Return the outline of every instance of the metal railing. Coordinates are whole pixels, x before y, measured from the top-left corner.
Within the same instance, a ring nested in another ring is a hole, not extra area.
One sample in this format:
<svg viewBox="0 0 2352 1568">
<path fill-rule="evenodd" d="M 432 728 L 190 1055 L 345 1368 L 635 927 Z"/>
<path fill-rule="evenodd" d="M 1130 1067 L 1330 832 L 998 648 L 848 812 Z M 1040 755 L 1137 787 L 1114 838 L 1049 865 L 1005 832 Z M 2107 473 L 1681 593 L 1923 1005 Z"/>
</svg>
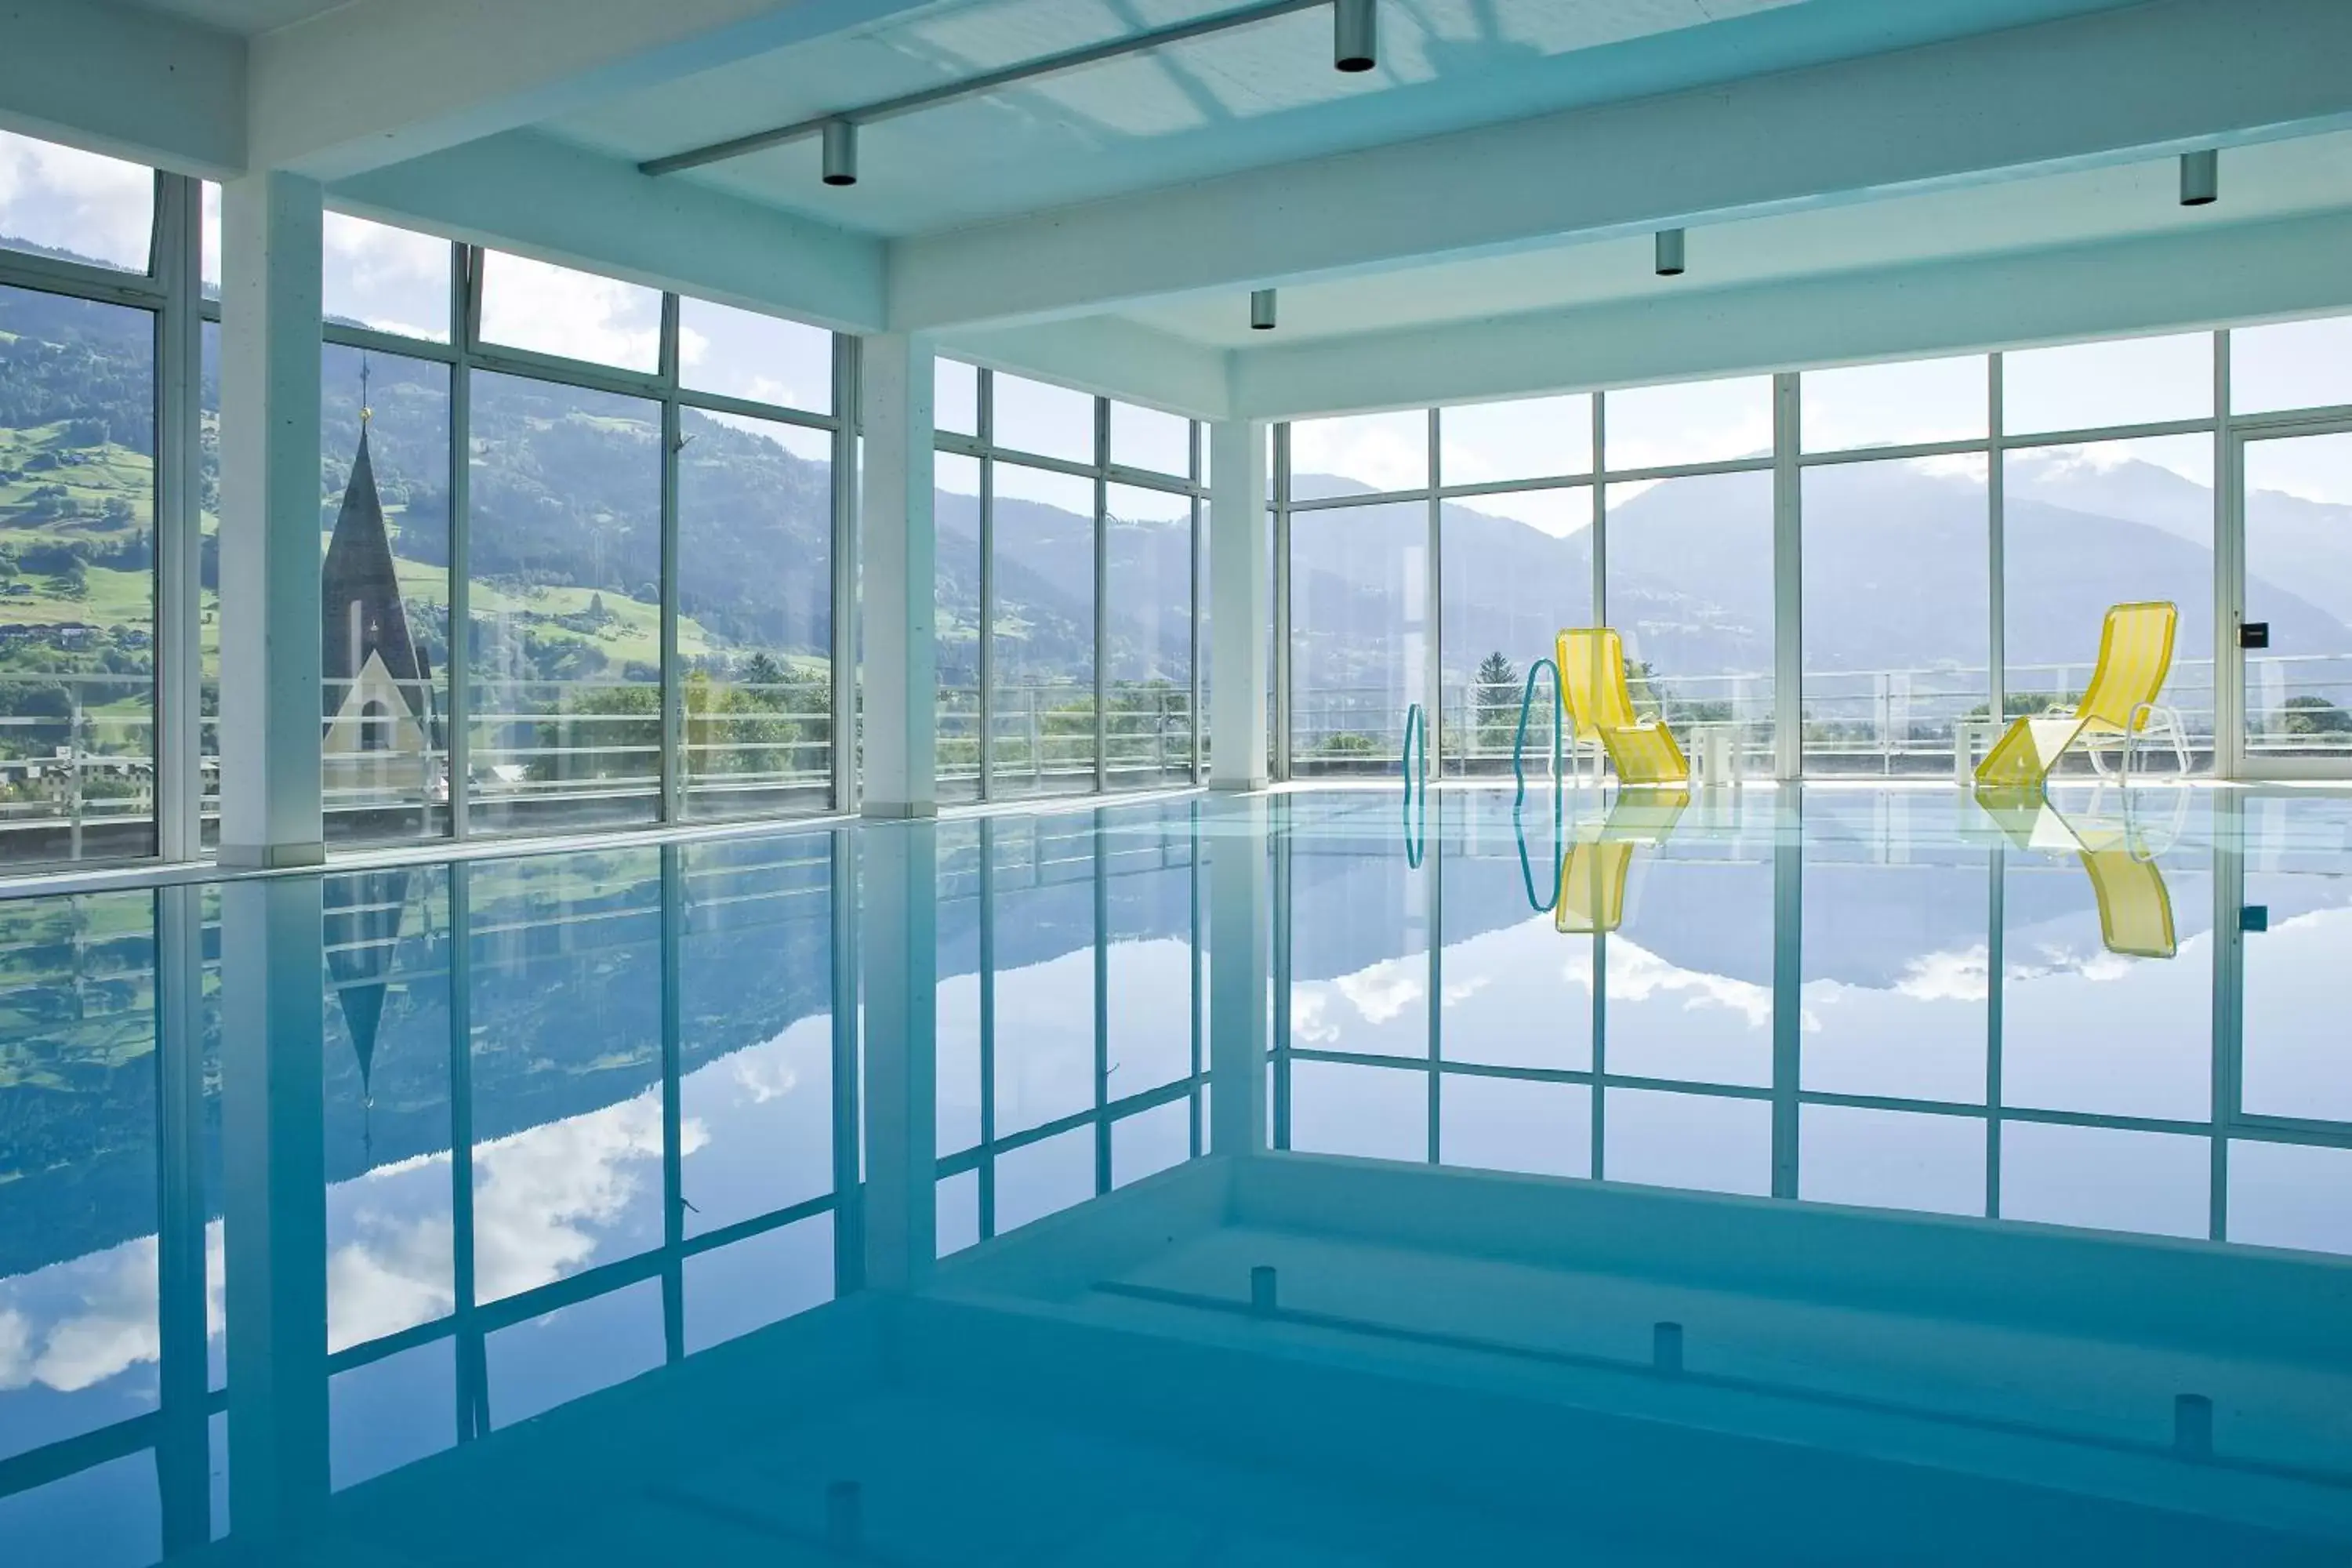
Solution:
<svg viewBox="0 0 2352 1568">
<path fill-rule="evenodd" d="M 1092 789 L 1097 773 L 1094 694 L 1092 684 L 1067 680 L 998 686 L 992 697 L 989 751 L 993 789 L 1014 793 L 1078 792 Z M 1192 781 L 1194 721 L 1190 690 L 1152 683 L 1112 682 L 1101 728 L 1103 777 L 1113 788 Z M 975 686 L 941 686 L 937 699 L 937 777 L 941 784 L 976 784 L 982 774 L 980 692 Z"/>
<path fill-rule="evenodd" d="M 1990 717 L 1990 678 L 1985 667 L 1937 666 L 1886 669 L 1810 668 L 1804 671 L 1802 758 L 1809 772 L 1898 774 L 1949 772 L 1960 721 Z M 2352 654 L 2249 654 L 2246 659 L 2246 749 L 2252 757 L 2352 757 Z M 1396 687 L 1302 688 L 1292 694 L 1291 771 L 1297 777 L 1385 771 L 1402 748 L 1409 695 Z M 1772 675 L 1767 670 L 1695 675 L 1659 671 L 1633 679 L 1636 706 L 1681 732 L 1709 726 L 1732 727 L 1745 769 L 1769 772 L 1776 715 Z M 1449 773 L 1507 775 L 1518 747 L 1529 757 L 1551 746 L 1556 704 L 1533 704 L 1520 731 L 1523 682 L 1450 681 L 1441 689 L 1439 746 Z M 2179 712 L 2194 768 L 2210 769 L 2215 745 L 2216 710 L 2212 659 L 2177 659 L 2160 702 Z M 2087 661 L 2008 667 L 2004 719 L 2080 699 L 2095 667 Z"/>
</svg>

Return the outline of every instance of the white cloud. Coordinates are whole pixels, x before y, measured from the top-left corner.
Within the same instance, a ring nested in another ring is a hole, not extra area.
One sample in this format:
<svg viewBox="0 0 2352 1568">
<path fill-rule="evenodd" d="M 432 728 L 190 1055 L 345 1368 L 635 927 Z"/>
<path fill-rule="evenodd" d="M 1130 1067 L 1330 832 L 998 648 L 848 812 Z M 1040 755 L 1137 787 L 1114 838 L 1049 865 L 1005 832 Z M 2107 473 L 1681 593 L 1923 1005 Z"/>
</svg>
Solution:
<svg viewBox="0 0 2352 1568">
<path fill-rule="evenodd" d="M 509 346 L 619 366 L 651 369 L 659 356 L 659 293 L 637 285 L 495 251 L 490 257 L 484 282 L 482 331 L 485 340 Z"/>
<path fill-rule="evenodd" d="M 67 250 L 134 270 L 146 268 L 152 217 L 153 174 L 145 167 L 0 131 L 0 235 Z"/>
<path fill-rule="evenodd" d="M 1331 982 L 1333 988 L 1351 1005 L 1367 1023 L 1377 1026 L 1392 1021 L 1424 995 L 1425 959 L 1390 959 Z"/>
</svg>

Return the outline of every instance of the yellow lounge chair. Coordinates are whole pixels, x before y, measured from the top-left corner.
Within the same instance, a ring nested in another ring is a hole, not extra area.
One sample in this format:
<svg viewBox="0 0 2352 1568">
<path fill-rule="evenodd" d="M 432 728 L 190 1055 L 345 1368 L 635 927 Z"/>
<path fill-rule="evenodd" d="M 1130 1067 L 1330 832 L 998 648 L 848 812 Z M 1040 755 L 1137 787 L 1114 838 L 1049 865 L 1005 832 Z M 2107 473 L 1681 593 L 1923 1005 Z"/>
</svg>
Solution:
<svg viewBox="0 0 2352 1568">
<path fill-rule="evenodd" d="M 2076 707 L 2017 719 L 1978 766 L 1974 778 L 1981 788 L 2039 788 L 2067 751 L 2080 742 L 2087 747 L 2122 745 L 2124 782 L 2128 783 L 2133 742 L 2168 724 L 2179 747 L 2178 719 L 2155 704 L 2168 675 L 2178 622 L 2178 608 L 2170 602 L 2136 602 L 2113 605 L 2105 618 L 2097 660 L 2082 701 Z"/>
<path fill-rule="evenodd" d="M 1612 628 L 1563 629 L 1556 638 L 1556 657 L 1563 701 L 1576 746 L 1592 743 L 1608 752 L 1622 784 L 1635 786 L 1677 785 L 1688 783 L 1688 762 L 1662 721 L 1642 720 L 1633 709 L 1621 637 Z"/>
<path fill-rule="evenodd" d="M 1562 865 L 1558 902 L 1554 911 L 1556 931 L 1566 935 L 1615 931 L 1623 918 L 1628 875 L 1636 846 L 1664 844 L 1690 800 L 1687 791 L 1678 789 L 1636 789 L 1622 791 L 1604 821 L 1580 825 Z"/>
<path fill-rule="evenodd" d="M 2098 909 L 2103 943 L 2111 953 L 2168 960 L 2177 955 L 2178 941 L 2168 888 L 2153 854 L 2130 818 L 2085 815 L 2069 819 L 2032 787 L 1979 788 L 1976 798 L 1999 827 L 2020 847 L 2039 852 L 2074 854 L 2091 880 Z"/>
</svg>

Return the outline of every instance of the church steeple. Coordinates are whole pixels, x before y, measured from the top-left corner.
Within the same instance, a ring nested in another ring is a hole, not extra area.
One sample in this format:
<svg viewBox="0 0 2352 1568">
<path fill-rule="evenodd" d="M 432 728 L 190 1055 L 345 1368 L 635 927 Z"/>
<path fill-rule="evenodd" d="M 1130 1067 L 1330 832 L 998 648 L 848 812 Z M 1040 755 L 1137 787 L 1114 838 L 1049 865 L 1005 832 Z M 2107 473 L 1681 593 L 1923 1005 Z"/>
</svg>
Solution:
<svg viewBox="0 0 2352 1568">
<path fill-rule="evenodd" d="M 404 612 L 374 472 L 371 447 L 373 408 L 365 403 L 368 374 L 363 368 L 361 433 L 346 489 L 322 566 L 322 718 L 331 721 L 349 700 L 372 656 L 379 658 L 408 711 L 404 716 L 423 724 L 426 715 L 428 668 L 415 643 Z"/>
</svg>

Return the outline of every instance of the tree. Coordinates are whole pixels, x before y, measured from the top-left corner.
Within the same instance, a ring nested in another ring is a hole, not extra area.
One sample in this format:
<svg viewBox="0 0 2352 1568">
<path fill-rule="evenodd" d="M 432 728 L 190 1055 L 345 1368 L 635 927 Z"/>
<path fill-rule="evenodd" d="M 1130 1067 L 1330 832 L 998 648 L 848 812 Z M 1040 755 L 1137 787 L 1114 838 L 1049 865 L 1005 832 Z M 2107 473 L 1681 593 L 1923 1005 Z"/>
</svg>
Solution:
<svg viewBox="0 0 2352 1568">
<path fill-rule="evenodd" d="M 1482 751 L 1494 752 L 1508 747 L 1513 742 L 1516 717 L 1514 706 L 1521 678 L 1518 668 L 1500 649 L 1488 654 L 1476 668 L 1475 705 L 1478 744 Z"/>
</svg>

